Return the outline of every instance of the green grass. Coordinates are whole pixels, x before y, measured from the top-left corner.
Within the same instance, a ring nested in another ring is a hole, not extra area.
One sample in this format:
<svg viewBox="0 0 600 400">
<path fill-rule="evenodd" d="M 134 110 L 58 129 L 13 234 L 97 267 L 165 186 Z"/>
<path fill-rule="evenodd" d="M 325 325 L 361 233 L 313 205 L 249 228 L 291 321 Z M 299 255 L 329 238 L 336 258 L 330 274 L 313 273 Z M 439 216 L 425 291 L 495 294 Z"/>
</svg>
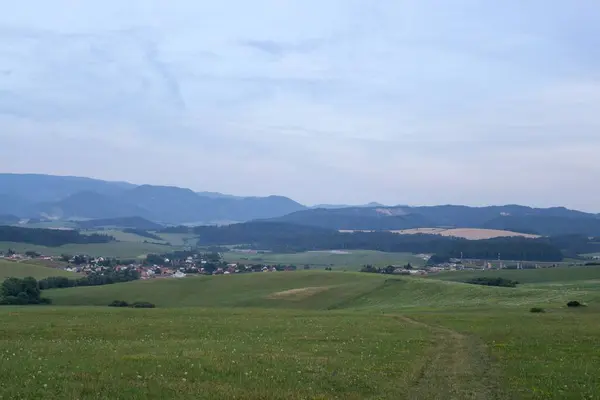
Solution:
<svg viewBox="0 0 600 400">
<path fill-rule="evenodd" d="M 409 253 L 392 253 L 364 250 L 352 250 L 344 254 L 334 253 L 330 251 L 321 251 L 286 254 L 273 253 L 257 254 L 247 254 L 236 252 L 224 253 L 225 260 L 229 262 L 252 263 L 283 264 L 300 266 L 309 265 L 316 268 L 332 267 L 334 269 L 342 269 L 350 271 L 357 271 L 364 265 L 369 264 L 379 267 L 384 267 L 390 265 L 404 265 L 410 262 L 413 266 L 420 266 L 424 264 L 424 260 Z"/>
<path fill-rule="evenodd" d="M 148 243 L 118 241 L 114 242 L 97 244 L 71 244 L 55 247 L 32 245 L 26 243 L 0 242 L 0 251 L 4 251 L 12 249 L 18 252 L 35 251 L 41 254 L 51 256 L 55 256 L 63 254 L 84 254 L 92 256 L 98 256 L 124 258 L 132 258 L 141 257 L 151 253 L 162 253 L 171 251 L 178 248 L 171 246 Z"/>
<path fill-rule="evenodd" d="M 61 269 L 51 268 L 39 265 L 31 264 L 27 262 L 19 262 L 0 260 L 0 282 L 9 277 L 16 277 L 21 278 L 31 276 L 37 279 L 45 278 L 51 276 L 58 276 L 77 277 L 78 275 Z"/>
<path fill-rule="evenodd" d="M 456 271 L 439 273 L 431 276 L 434 279 L 454 281 L 465 281 L 472 278 L 481 277 L 500 277 L 517 281 L 521 283 L 533 284 L 534 283 L 557 283 L 562 284 L 573 281 L 600 280 L 600 267 L 589 266 L 591 267 L 567 267 L 536 269 L 514 270 L 465 271 Z"/>
<path fill-rule="evenodd" d="M 112 236 L 118 241 L 123 242 L 127 242 L 142 243 L 145 241 L 157 241 L 152 239 L 141 236 L 131 233 L 127 233 L 121 230 L 117 229 L 107 229 L 103 230 L 86 230 L 81 233 L 88 234 L 103 234 Z"/>
<path fill-rule="evenodd" d="M 293 272 L 261 273 L 187 278 L 181 280 L 173 279 L 160 279 L 130 282 L 125 284 L 51 290 L 44 293 L 58 305 L 108 305 L 112 300 L 139 301 L 149 301 L 161 307 L 247 307 L 294 308 L 314 310 L 337 309 L 347 309 L 390 312 L 411 309 L 441 309 L 461 307 L 495 307 L 560 306 L 571 300 L 577 300 L 588 303 L 596 301 L 600 296 L 598 286 L 585 289 L 555 287 L 541 288 L 501 288 L 409 277 L 404 278 L 381 275 L 344 272 L 299 271 Z"/>
<path fill-rule="evenodd" d="M 600 281 L 596 274 L 600 269 L 571 268 L 551 270 L 499 271 L 524 275 L 504 277 L 528 282 L 515 288 L 488 287 L 432 278 L 404 277 L 336 271 L 300 271 L 140 281 L 106 286 L 48 290 L 42 294 L 55 302 L 51 307 L 0 307 L 0 391 L 6 398 L 126 398 L 359 399 L 593 399 L 600 395 L 598 338 L 600 334 Z M 154 310 L 118 309 L 102 307 L 116 299 L 153 302 L 159 306 Z M 589 304 L 581 309 L 570 309 L 565 306 L 570 299 Z M 532 307 L 542 307 L 547 311 L 538 315 L 528 311 Z M 442 279 L 456 278 L 464 273 L 438 275 Z"/>
<path fill-rule="evenodd" d="M 522 308 L 499 313 L 492 310 L 464 312 L 460 311 L 425 313 L 413 316 L 419 321 L 436 326 L 443 326 L 469 336 L 480 338 L 487 346 L 487 350 L 502 374 L 504 385 L 512 389 L 512 398 L 533 399 L 597 399 L 600 395 L 600 381 L 597 376 L 600 366 L 600 355 L 597 342 L 600 335 L 600 320 L 597 316 L 600 310 L 597 306 L 584 309 L 549 309 L 545 314 L 533 314 Z"/>
<path fill-rule="evenodd" d="M 234 399 L 325 399 L 404 398 L 418 376 L 420 363 L 433 343 L 431 333 L 420 326 L 382 316 L 312 313 L 288 311 L 179 309 L 175 310 L 88 309 L 27 307 L 0 309 L 0 392 L 4 398 L 125 399 Z"/>
</svg>

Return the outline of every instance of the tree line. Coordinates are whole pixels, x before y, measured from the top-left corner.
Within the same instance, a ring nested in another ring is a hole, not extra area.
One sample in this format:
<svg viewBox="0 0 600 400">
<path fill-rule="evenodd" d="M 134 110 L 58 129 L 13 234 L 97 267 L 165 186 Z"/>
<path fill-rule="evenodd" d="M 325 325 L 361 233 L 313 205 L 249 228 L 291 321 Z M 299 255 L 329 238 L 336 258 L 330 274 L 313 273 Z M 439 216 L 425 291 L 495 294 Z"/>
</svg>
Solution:
<svg viewBox="0 0 600 400">
<path fill-rule="evenodd" d="M 564 257 L 559 247 L 548 238 L 530 239 L 519 237 L 506 237 L 483 240 L 473 240 L 435 235 L 418 234 L 414 235 L 401 235 L 389 232 L 365 232 L 343 233 L 332 230 L 284 223 L 268 222 L 252 222 L 219 227 L 205 226 L 193 228 L 193 233 L 198 234 L 198 246 L 239 245 L 243 248 L 258 250 L 267 250 L 280 253 L 291 253 L 309 251 L 337 249 L 350 250 L 375 250 L 389 252 L 404 252 L 436 254 L 440 260 L 462 257 L 476 259 L 497 259 L 499 254 L 502 259 L 557 262 L 562 261 Z"/>
<path fill-rule="evenodd" d="M 80 278 L 73 279 L 71 278 L 57 276 L 55 277 L 50 277 L 39 280 L 39 286 L 40 290 L 59 288 L 65 288 L 81 286 L 96 286 L 127 282 L 139 279 L 140 275 L 138 271 L 134 269 L 123 269 L 119 271 L 113 270 L 114 271 L 95 272 Z"/>
<path fill-rule="evenodd" d="M 30 228 L 7 226 L 0 226 L 0 242 L 15 242 L 52 247 L 56 247 L 68 244 L 81 244 L 106 243 L 116 240 L 112 236 L 101 234 L 84 235 L 75 230 L 50 229 Z"/>
</svg>

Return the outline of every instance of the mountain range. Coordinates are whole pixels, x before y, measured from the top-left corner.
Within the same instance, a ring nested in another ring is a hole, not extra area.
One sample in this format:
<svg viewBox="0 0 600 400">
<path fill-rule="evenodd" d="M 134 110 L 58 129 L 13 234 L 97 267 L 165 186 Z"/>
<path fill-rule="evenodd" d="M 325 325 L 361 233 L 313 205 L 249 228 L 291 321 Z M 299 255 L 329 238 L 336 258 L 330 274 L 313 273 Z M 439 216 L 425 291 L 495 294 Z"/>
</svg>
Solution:
<svg viewBox="0 0 600 400">
<path fill-rule="evenodd" d="M 335 209 L 314 209 L 302 210 L 283 216 L 269 219 L 273 222 L 283 222 L 316 227 L 340 230 L 399 230 L 429 227 L 465 228 L 497 229 L 550 236 L 574 234 L 593 236 L 600 236 L 600 215 L 573 210 L 562 207 L 544 208 L 535 208 L 517 205 L 473 207 L 454 205 L 411 207 L 407 206 L 387 207 L 350 207 Z"/>
<path fill-rule="evenodd" d="M 378 203 L 372 203 L 361 206 L 327 205 L 308 207 L 284 196 L 252 197 L 243 197 L 211 192 L 195 192 L 189 189 L 170 186 L 139 185 L 123 182 L 112 182 L 88 178 L 30 174 L 0 174 L 0 224 L 14 224 L 21 219 L 77 220 L 89 220 L 85 226 L 121 225 L 129 227 L 167 225 L 195 225 L 224 224 L 257 220 L 261 221 L 278 222 L 336 230 L 397 230 L 432 227 L 498 229 L 549 236 L 576 234 L 591 236 L 600 236 L 600 217 L 596 214 L 567 209 L 563 207 L 535 208 L 518 205 L 475 207 L 456 205 L 424 206 L 384 206 Z"/>
<path fill-rule="evenodd" d="M 0 215 L 5 215 L 4 219 L 25 218 L 74 219 L 105 219 L 137 216 L 164 224 L 206 224 L 218 222 L 238 222 L 282 216 L 297 211 L 307 208 L 288 198 L 280 196 L 256 197 L 240 197 L 211 192 L 195 192 L 189 189 L 167 186 L 138 185 L 122 182 L 111 182 L 88 178 L 55 176 L 34 174 L 0 174 Z"/>
</svg>

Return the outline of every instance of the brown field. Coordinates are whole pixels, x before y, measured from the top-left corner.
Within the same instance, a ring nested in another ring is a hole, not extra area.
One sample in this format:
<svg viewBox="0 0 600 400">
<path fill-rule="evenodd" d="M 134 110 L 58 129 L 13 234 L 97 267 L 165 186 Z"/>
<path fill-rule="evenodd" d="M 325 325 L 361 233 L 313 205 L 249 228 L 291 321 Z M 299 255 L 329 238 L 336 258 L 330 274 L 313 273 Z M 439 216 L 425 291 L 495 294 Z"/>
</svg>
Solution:
<svg viewBox="0 0 600 400">
<path fill-rule="evenodd" d="M 513 237 L 538 238 L 538 235 L 528 234 L 510 231 L 489 229 L 469 228 L 456 228 L 452 229 L 442 228 L 412 228 L 414 229 L 398 230 L 389 231 L 394 233 L 406 235 L 411 234 L 436 234 L 444 236 L 464 238 L 470 240 L 479 240 L 490 239 L 500 237 Z M 355 232 L 372 232 L 374 231 L 344 230 L 340 230 L 340 232 L 350 233 Z"/>
</svg>

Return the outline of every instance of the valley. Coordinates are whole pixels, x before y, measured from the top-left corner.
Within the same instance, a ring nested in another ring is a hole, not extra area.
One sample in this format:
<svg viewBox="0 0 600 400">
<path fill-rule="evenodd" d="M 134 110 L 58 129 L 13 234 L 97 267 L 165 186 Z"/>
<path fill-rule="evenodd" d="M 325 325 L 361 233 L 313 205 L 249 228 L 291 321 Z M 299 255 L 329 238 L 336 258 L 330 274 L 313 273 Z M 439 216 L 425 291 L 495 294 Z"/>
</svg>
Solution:
<svg viewBox="0 0 600 400">
<path fill-rule="evenodd" d="M 560 208 L 539 209 L 520 206 L 467 207 L 463 206 L 408 207 L 373 206 L 312 208 L 276 196 L 248 199 L 183 189 L 53 177 L 50 187 L 16 208 L 14 198 L 28 194 L 16 191 L 5 197 L 0 230 L 0 334 L 0 393 L 10 398 L 161 399 L 165 398 L 314 399 L 593 399 L 600 391 L 595 372 L 600 366 L 595 344 L 600 331 L 600 266 L 595 255 L 600 254 L 600 222 L 598 215 Z M 192 224 L 188 221 L 242 220 L 232 224 Z"/>
</svg>

